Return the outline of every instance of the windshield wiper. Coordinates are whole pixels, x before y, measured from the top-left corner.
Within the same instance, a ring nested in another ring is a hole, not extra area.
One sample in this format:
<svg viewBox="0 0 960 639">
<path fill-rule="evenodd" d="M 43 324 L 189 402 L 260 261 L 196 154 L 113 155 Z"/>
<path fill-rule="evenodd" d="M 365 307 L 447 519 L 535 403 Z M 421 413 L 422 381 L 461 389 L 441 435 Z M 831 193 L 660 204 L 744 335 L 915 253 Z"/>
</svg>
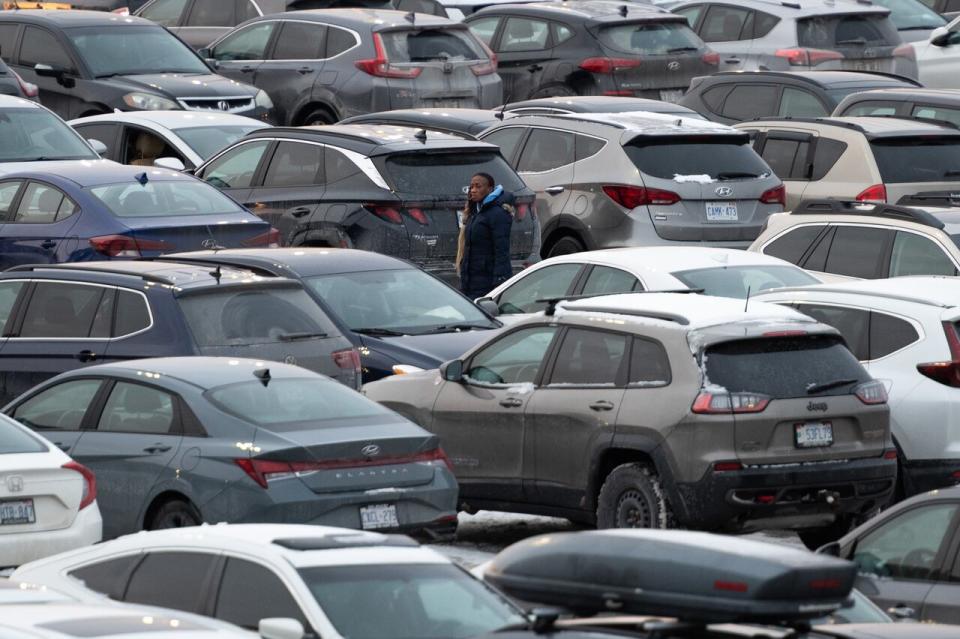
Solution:
<svg viewBox="0 0 960 639">
<path fill-rule="evenodd" d="M 728 172 L 721 172 L 717 174 L 717 180 L 728 180 L 742 178 L 760 178 L 765 174 L 758 174 L 750 172 L 738 171 L 730 171 Z"/>
<path fill-rule="evenodd" d="M 389 329 L 373 327 L 367 327 L 363 328 L 359 328 L 351 329 L 353 332 L 365 335 L 380 337 L 390 337 L 407 335 L 407 333 L 400 332 Z"/>
<path fill-rule="evenodd" d="M 287 333 L 281 334 L 277 337 L 282 341 L 291 341 L 303 339 L 320 338 L 328 337 L 328 334 L 324 332 L 294 332 L 292 333 Z"/>
<path fill-rule="evenodd" d="M 814 383 L 809 384 L 806 388 L 806 392 L 809 396 L 815 394 L 836 388 L 856 383 L 859 380 L 852 378 L 844 378 L 818 384 Z"/>
<path fill-rule="evenodd" d="M 477 323 L 456 323 L 454 324 L 442 325 L 436 326 L 424 332 L 424 334 L 429 333 L 438 333 L 466 331 L 477 329 L 491 328 L 490 327 L 476 324 Z"/>
</svg>

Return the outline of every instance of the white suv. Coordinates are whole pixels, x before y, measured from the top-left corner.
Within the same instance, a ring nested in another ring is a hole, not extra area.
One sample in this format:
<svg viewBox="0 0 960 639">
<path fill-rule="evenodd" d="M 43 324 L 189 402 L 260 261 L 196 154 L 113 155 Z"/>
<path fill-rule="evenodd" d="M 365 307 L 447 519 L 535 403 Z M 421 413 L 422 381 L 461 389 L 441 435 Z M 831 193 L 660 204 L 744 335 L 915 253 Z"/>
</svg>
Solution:
<svg viewBox="0 0 960 639">
<path fill-rule="evenodd" d="M 858 281 L 783 289 L 759 295 L 754 299 L 791 306 L 821 322 L 833 326 L 842 333 L 850 348 L 873 377 L 887 382 L 891 412 L 891 429 L 900 457 L 899 495 L 903 496 L 960 483 L 960 279 L 954 277 L 913 276 L 867 281 Z"/>
</svg>

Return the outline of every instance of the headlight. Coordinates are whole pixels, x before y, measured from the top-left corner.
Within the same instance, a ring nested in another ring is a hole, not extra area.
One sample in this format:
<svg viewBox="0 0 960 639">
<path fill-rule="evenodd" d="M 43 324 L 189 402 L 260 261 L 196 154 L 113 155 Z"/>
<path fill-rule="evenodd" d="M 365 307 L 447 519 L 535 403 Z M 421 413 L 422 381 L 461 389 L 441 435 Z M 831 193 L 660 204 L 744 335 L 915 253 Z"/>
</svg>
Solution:
<svg viewBox="0 0 960 639">
<path fill-rule="evenodd" d="M 126 105 L 132 108 L 140 110 L 164 110 L 181 109 L 180 105 L 176 102 L 172 100 L 151 94 L 135 92 L 123 95 L 123 100 Z"/>
<path fill-rule="evenodd" d="M 274 105 L 271 99 L 265 91 L 261 90 L 257 94 L 255 100 L 256 106 L 261 107 L 267 109 L 272 109 Z"/>
</svg>

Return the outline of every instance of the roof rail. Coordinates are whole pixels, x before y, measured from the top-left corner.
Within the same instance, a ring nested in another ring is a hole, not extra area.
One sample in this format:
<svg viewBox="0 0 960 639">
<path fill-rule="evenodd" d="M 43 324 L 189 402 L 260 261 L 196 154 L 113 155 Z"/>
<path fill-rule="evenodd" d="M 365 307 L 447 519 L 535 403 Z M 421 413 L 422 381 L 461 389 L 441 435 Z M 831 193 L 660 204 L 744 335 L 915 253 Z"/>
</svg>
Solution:
<svg viewBox="0 0 960 639">
<path fill-rule="evenodd" d="M 874 115 L 857 116 L 860 117 L 883 118 L 910 121 L 914 121 L 947 127 L 956 130 L 960 130 L 960 126 L 950 121 L 931 118 L 913 116 L 902 114 L 878 114 Z"/>
<path fill-rule="evenodd" d="M 945 225 L 942 221 L 929 213 L 920 209 L 881 203 L 877 203 L 843 200 L 823 199 L 805 201 L 792 211 L 790 215 L 820 215 L 824 214 L 855 215 L 899 220 L 913 222 L 939 229 L 943 229 Z"/>
<path fill-rule="evenodd" d="M 588 117 L 593 114 L 583 113 L 559 113 L 557 114 L 517 114 L 511 120 L 518 118 L 540 117 L 553 118 L 557 118 L 566 121 L 574 121 L 611 126 L 612 127 L 623 130 L 628 129 L 625 125 L 619 122 L 595 117 Z"/>
<path fill-rule="evenodd" d="M 703 288 L 690 288 L 686 289 L 672 289 L 612 292 L 593 294 L 567 295 L 535 300 L 538 303 L 546 303 L 547 307 L 544 311 L 545 316 L 553 316 L 555 312 L 557 304 L 564 301 L 574 301 L 615 295 L 664 293 L 691 294 L 697 294 L 705 292 Z"/>
<path fill-rule="evenodd" d="M 126 275 L 132 277 L 137 277 L 146 281 L 168 285 L 176 285 L 175 280 L 151 273 L 146 273 L 126 272 L 114 269 L 93 267 L 85 264 L 81 267 L 66 263 L 64 264 L 31 264 L 15 266 L 6 270 L 6 272 L 31 272 L 41 270 L 68 271 L 90 272 L 117 275 Z"/>
<path fill-rule="evenodd" d="M 929 191 L 903 196 L 898 200 L 897 205 L 906 206 L 924 206 L 947 207 L 951 208 L 960 207 L 960 191 Z"/>
<path fill-rule="evenodd" d="M 847 128 L 863 133 L 865 133 L 863 127 L 856 123 L 839 120 L 832 116 L 818 117 L 801 117 L 779 116 L 763 116 L 750 121 L 751 122 L 776 122 L 780 121 L 806 123 L 814 123 L 823 124 Z M 747 124 L 750 122 L 746 122 L 742 124 Z"/>
<path fill-rule="evenodd" d="M 849 70 L 850 73 L 859 73 L 900 80 L 919 88 L 924 88 L 924 85 L 917 80 L 904 75 L 891 72 L 868 70 Z M 878 87 L 871 89 L 866 89 L 863 91 L 870 91 L 883 90 L 896 87 Z"/>
<path fill-rule="evenodd" d="M 285 134 L 299 134 L 310 133 L 332 135 L 370 144 L 381 144 L 380 140 L 372 137 L 343 132 L 334 128 L 335 125 L 326 125 L 324 129 L 320 130 L 314 128 L 304 127 L 274 127 L 267 129 L 259 129 L 248 134 L 245 138 L 251 138 L 260 137 L 255 134 L 263 132 L 266 135 L 269 130 L 269 137 L 281 136 Z M 360 126 L 365 124 L 370 125 L 370 123 L 357 123 L 354 125 L 345 125 L 348 126 Z M 402 125 L 411 128 L 419 128 L 414 125 Z"/>
<path fill-rule="evenodd" d="M 954 308 L 958 304 L 950 304 L 926 298 L 909 295 L 902 295 L 880 291 L 864 290 L 845 288 L 841 286 L 823 284 L 819 285 L 796 286 L 773 289 L 769 292 L 773 294 L 779 294 L 820 292 L 873 297 L 898 301 L 903 301 L 942 308 Z M 807 298 L 803 298 L 802 302 L 816 304 L 818 301 Z M 952 276 L 941 276 L 945 278 L 956 279 Z"/>
</svg>

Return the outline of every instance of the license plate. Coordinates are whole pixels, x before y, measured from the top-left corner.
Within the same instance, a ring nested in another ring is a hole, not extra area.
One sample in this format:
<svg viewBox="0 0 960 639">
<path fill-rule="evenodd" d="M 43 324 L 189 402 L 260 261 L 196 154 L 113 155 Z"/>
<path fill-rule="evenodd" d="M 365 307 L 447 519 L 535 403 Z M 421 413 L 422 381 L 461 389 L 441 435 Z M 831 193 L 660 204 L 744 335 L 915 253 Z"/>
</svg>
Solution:
<svg viewBox="0 0 960 639">
<path fill-rule="evenodd" d="M 883 71 L 883 61 L 876 59 L 862 59 L 858 60 L 852 60 L 847 63 L 847 68 L 859 71 L 867 71 L 876 72 Z"/>
<path fill-rule="evenodd" d="M 673 103 L 679 102 L 679 100 L 683 97 L 684 93 L 684 89 L 672 89 L 668 90 L 660 90 L 660 99 L 663 101 Z"/>
<path fill-rule="evenodd" d="M 399 524 L 395 504 L 379 504 L 360 508 L 361 523 L 362 529 L 398 528 Z"/>
<path fill-rule="evenodd" d="M 806 423 L 800 423 L 795 425 L 795 443 L 798 448 L 827 447 L 833 444 L 833 435 L 832 424 L 829 422 L 810 422 Z"/>
<path fill-rule="evenodd" d="M 0 501 L 0 525 L 11 525 L 35 523 L 36 519 L 33 499 L 18 500 Z"/>
<path fill-rule="evenodd" d="M 431 105 L 436 108 L 460 108 L 461 104 L 459 100 L 451 100 L 434 100 Z"/>
<path fill-rule="evenodd" d="M 738 212 L 736 203 L 720 202 L 706 202 L 706 217 L 708 221 L 738 221 Z"/>
</svg>

